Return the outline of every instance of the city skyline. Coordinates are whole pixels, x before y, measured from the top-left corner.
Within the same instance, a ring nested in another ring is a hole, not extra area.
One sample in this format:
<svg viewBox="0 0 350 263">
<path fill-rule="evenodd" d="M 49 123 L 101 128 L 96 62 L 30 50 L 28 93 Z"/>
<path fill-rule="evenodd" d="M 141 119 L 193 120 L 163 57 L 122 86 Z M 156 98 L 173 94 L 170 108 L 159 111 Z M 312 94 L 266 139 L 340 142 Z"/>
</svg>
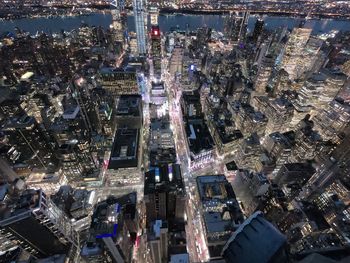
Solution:
<svg viewBox="0 0 350 263">
<path fill-rule="evenodd" d="M 343 1 L 323 0 L 290 2 L 262 1 L 174 1 L 115 0 L 111 1 L 10 0 L 0 4 L 0 262 L 192 263 L 259 263 L 348 262 L 350 258 L 350 41 L 350 4 Z"/>
</svg>

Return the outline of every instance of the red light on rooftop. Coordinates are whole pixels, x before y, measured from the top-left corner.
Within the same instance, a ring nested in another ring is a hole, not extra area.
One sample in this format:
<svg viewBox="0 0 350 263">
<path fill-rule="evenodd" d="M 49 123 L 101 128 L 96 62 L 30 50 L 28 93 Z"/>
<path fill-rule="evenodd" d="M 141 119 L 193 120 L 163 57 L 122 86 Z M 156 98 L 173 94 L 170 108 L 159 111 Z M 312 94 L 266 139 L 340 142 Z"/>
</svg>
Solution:
<svg viewBox="0 0 350 263">
<path fill-rule="evenodd" d="M 160 36 L 160 32 L 159 28 L 155 27 L 156 28 L 152 28 L 151 34 L 154 36 Z"/>
</svg>

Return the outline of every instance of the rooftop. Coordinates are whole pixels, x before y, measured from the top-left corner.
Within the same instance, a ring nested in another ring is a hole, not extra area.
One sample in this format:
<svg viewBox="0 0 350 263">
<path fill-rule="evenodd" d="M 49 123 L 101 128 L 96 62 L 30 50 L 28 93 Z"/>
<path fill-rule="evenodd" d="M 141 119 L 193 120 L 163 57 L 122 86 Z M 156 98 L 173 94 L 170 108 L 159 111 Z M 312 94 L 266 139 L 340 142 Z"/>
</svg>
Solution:
<svg viewBox="0 0 350 263">
<path fill-rule="evenodd" d="M 92 216 L 92 221 L 90 227 L 90 235 L 88 240 L 84 246 L 83 246 L 81 254 L 84 256 L 89 256 L 99 254 L 101 253 L 101 247 L 97 241 L 99 239 L 105 238 L 109 238 L 109 237 L 113 239 L 117 238 L 120 232 L 123 227 L 125 220 L 134 220 L 136 213 L 137 194 L 133 192 L 118 198 L 110 195 L 107 199 L 100 202 L 96 205 L 94 212 Z"/>
<path fill-rule="evenodd" d="M 34 117 L 29 116 L 25 114 L 24 114 L 20 117 L 14 117 L 8 120 L 4 125 L 4 130 L 9 129 L 24 129 L 31 128 L 35 124 L 35 120 Z"/>
<path fill-rule="evenodd" d="M 77 116 L 80 110 L 80 109 L 79 105 L 75 104 L 68 104 L 70 105 L 65 105 L 65 109 L 62 117 L 64 118 L 62 119 L 75 119 Z"/>
<path fill-rule="evenodd" d="M 209 150 L 213 149 L 214 145 L 214 143 L 207 126 L 202 118 L 188 118 L 186 122 L 186 132 L 190 150 L 192 153 L 197 154 L 204 150 Z"/>
<path fill-rule="evenodd" d="M 97 204 L 94 212 L 92 217 L 92 221 L 90 231 L 97 238 L 112 237 L 116 237 L 118 228 L 118 219 L 121 209 L 120 204 L 116 202 L 112 202 L 108 199 Z"/>
<path fill-rule="evenodd" d="M 225 245 L 222 253 L 225 258 L 230 260 L 230 262 L 251 263 L 265 263 L 274 261 L 273 262 L 284 262 L 283 258 L 279 258 L 280 261 L 273 257 L 281 251 L 280 249 L 286 245 L 286 237 L 279 232 L 270 222 L 263 218 L 262 213 L 258 211 L 245 220 L 243 224 L 238 228 Z"/>
<path fill-rule="evenodd" d="M 226 163 L 226 166 L 227 170 L 231 171 L 235 171 L 239 169 L 238 168 L 235 162 L 234 161 L 230 161 L 232 162 Z"/>
<path fill-rule="evenodd" d="M 211 199 L 226 200 L 235 198 L 235 195 L 232 188 L 224 175 L 210 175 L 206 176 L 199 176 L 196 178 L 199 194 L 202 201 L 211 200 Z"/>
<path fill-rule="evenodd" d="M 123 168 L 138 167 L 138 160 L 139 138 L 139 129 L 117 129 L 111 153 L 111 157 L 110 157 L 108 169 L 116 169 Z"/>
<path fill-rule="evenodd" d="M 151 83 L 152 87 L 152 90 L 163 90 L 165 89 L 164 84 L 163 82 L 155 83 L 157 82 L 153 82 Z"/>
<path fill-rule="evenodd" d="M 100 74 L 103 76 L 104 75 L 111 75 L 121 73 L 136 73 L 135 68 L 131 67 L 121 68 L 117 68 L 105 67 L 100 70 Z"/>
<path fill-rule="evenodd" d="M 223 232 L 232 230 L 232 221 L 230 216 L 224 217 L 227 216 L 223 213 L 219 212 L 205 212 L 203 216 L 207 232 L 210 233 Z"/>
<path fill-rule="evenodd" d="M 116 102 L 116 115 L 119 116 L 140 116 L 141 112 L 141 96 L 137 95 L 123 95 L 119 97 L 118 98 Z"/>
<path fill-rule="evenodd" d="M 196 178 L 198 191 L 200 197 L 203 213 L 203 218 L 205 223 L 207 236 L 207 239 L 226 240 L 228 234 L 235 229 L 236 226 L 243 222 L 243 215 L 241 211 L 231 184 L 229 183 L 224 175 L 211 175 L 207 176 L 199 176 Z M 209 236 L 211 235 L 220 232 L 220 236 Z"/>
<path fill-rule="evenodd" d="M 58 192 L 51 196 L 51 200 L 56 204 L 56 206 L 63 210 L 69 218 L 79 219 L 83 217 L 86 217 L 89 211 L 92 207 L 95 195 L 95 191 L 89 191 L 81 189 L 74 189 L 67 185 L 65 186 L 61 186 Z"/>
<path fill-rule="evenodd" d="M 144 194 L 146 195 L 155 192 L 155 191 L 160 192 L 169 190 L 179 191 L 183 191 L 184 188 L 183 181 L 179 164 L 171 164 L 167 165 L 162 165 L 157 167 L 153 167 L 153 169 L 145 173 L 145 177 Z"/>
<path fill-rule="evenodd" d="M 180 254 L 170 255 L 170 263 L 187 263 L 191 262 L 189 260 L 189 256 L 186 252 L 185 254 Z"/>
<path fill-rule="evenodd" d="M 21 218 L 25 218 L 29 216 L 34 209 L 40 208 L 43 192 L 40 190 L 29 189 L 24 191 L 19 195 L 13 195 L 9 197 L 6 201 L 5 206 L 1 207 L 0 212 L 0 226 L 5 226 L 14 222 Z"/>
</svg>

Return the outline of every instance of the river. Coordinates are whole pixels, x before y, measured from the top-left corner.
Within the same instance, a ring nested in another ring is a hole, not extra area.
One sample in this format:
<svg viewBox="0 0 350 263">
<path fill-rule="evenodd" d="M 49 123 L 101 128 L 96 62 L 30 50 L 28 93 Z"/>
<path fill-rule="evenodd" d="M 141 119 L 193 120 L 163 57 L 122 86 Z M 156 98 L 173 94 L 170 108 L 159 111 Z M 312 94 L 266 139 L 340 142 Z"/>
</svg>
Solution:
<svg viewBox="0 0 350 263">
<path fill-rule="evenodd" d="M 105 28 L 109 27 L 111 20 L 111 14 L 94 13 L 87 16 L 66 17 L 44 18 L 26 18 L 24 19 L 0 21 L 0 34 L 6 32 L 13 32 L 16 27 L 34 34 L 38 31 L 42 31 L 48 33 L 58 32 L 62 30 L 70 31 L 71 30 L 77 28 L 83 23 L 95 26 L 101 26 Z M 205 25 L 219 31 L 223 30 L 224 17 L 221 15 L 161 15 L 159 18 L 159 26 L 162 31 L 168 31 L 172 28 L 177 26 L 181 29 L 185 30 L 188 24 L 191 31 Z M 319 19 L 312 19 L 307 21 L 308 25 L 313 27 L 313 34 L 326 33 L 332 30 L 350 30 L 350 20 Z M 265 16 L 265 28 L 272 29 L 282 26 L 286 26 L 291 29 L 300 22 L 297 18 L 289 17 Z M 135 29 L 133 16 L 128 16 L 128 25 L 129 31 L 134 31 Z M 256 18 L 255 16 L 250 16 L 248 23 L 248 30 L 251 31 L 253 29 Z"/>
</svg>

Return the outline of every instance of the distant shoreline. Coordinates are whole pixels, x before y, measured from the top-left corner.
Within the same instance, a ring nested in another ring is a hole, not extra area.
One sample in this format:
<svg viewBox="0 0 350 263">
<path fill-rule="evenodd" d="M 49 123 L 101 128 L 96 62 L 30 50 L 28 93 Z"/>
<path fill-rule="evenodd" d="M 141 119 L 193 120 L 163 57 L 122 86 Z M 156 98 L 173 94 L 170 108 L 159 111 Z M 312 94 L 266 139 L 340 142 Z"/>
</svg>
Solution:
<svg viewBox="0 0 350 263">
<path fill-rule="evenodd" d="M 175 9 L 161 9 L 159 14 L 197 14 L 201 15 L 206 14 L 219 15 L 223 15 L 227 14 L 231 11 L 229 10 L 203 10 L 181 9 L 177 10 Z M 292 16 L 304 18 L 308 17 L 308 14 L 303 14 L 299 12 L 292 12 L 288 11 L 284 12 L 276 11 L 267 11 L 245 10 L 235 10 L 238 11 L 248 11 L 252 14 L 257 14 L 275 16 Z M 333 14 L 312 14 L 310 18 L 311 19 L 320 19 L 327 18 L 343 20 L 350 20 L 350 14 L 349 14 L 345 16 Z"/>
<path fill-rule="evenodd" d="M 311 14 L 301 13 L 298 11 L 288 11 L 280 12 L 282 11 L 264 10 L 259 11 L 257 10 L 249 10 L 245 9 L 235 10 L 229 10 L 225 9 L 219 10 L 178 9 L 166 8 L 161 8 L 159 11 L 161 15 L 171 14 L 180 15 L 184 15 L 188 14 L 195 15 L 223 15 L 227 14 L 232 11 L 248 11 L 252 14 L 256 14 L 273 16 L 294 17 L 316 19 L 325 19 L 346 20 L 350 20 L 350 13 L 345 15 L 333 14 Z M 13 10 L 13 14 L 10 10 L 0 10 L 0 17 L 4 20 L 13 20 L 27 18 L 46 17 L 53 12 L 52 16 L 58 16 L 67 14 L 66 10 L 72 10 L 73 6 L 56 6 L 52 9 L 47 7 L 37 6 L 32 7 L 33 12 L 27 12 L 30 10 Z M 76 12 L 69 15 L 71 16 L 87 15 L 102 11 L 109 11 L 111 7 L 104 5 L 93 5 L 88 7 L 89 11 L 85 8 L 79 8 L 75 9 L 84 13 L 80 13 Z M 125 9 L 129 12 L 132 12 L 132 7 L 128 7 Z"/>
</svg>

